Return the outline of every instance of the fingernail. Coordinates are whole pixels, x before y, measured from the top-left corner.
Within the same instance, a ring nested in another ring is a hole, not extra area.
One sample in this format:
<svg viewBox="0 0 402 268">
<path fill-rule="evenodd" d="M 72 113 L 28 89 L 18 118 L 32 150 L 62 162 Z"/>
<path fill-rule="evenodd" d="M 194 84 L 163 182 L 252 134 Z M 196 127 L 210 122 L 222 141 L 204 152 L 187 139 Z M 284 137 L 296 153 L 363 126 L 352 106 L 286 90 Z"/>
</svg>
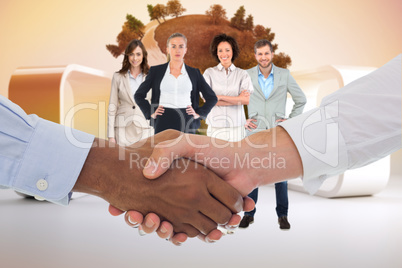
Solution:
<svg viewBox="0 0 402 268">
<path fill-rule="evenodd" d="M 226 228 L 231 230 L 235 230 L 238 226 L 239 225 L 227 225 Z"/>
<path fill-rule="evenodd" d="M 138 227 L 139 223 L 135 221 L 132 220 L 130 216 L 128 216 L 128 219 L 129 223 L 133 225 L 132 227 L 134 228 Z"/>
<path fill-rule="evenodd" d="M 155 225 L 155 222 L 151 219 L 150 218 L 146 220 L 145 225 L 146 227 L 151 228 Z"/>
<path fill-rule="evenodd" d="M 156 164 L 152 159 L 148 159 L 146 164 L 144 168 L 144 173 L 147 174 L 151 175 L 155 173 L 156 169 Z"/>
<path fill-rule="evenodd" d="M 138 233 L 139 231 L 140 236 L 144 236 L 147 234 L 140 228 L 142 227 L 138 228 Z"/>
<path fill-rule="evenodd" d="M 206 242 L 209 243 L 214 243 L 217 241 L 212 239 L 211 239 L 207 237 L 206 238 Z"/>
<path fill-rule="evenodd" d="M 240 201 L 237 201 L 235 205 L 236 213 L 240 213 L 243 209 L 243 200 L 238 200 Z"/>
<path fill-rule="evenodd" d="M 161 233 L 167 233 L 167 230 L 163 225 L 160 229 Z"/>
</svg>

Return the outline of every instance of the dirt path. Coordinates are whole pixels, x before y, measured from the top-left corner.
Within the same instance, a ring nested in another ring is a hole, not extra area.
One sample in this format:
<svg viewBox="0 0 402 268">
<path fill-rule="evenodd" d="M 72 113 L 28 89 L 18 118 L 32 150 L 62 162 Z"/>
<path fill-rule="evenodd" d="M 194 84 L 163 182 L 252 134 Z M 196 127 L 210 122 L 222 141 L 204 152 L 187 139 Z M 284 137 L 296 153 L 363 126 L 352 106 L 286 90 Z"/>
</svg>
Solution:
<svg viewBox="0 0 402 268">
<path fill-rule="evenodd" d="M 148 54 L 148 62 L 150 66 L 158 65 L 159 64 L 165 63 L 167 59 L 165 54 L 163 54 L 154 38 L 155 30 L 158 26 L 159 24 L 158 22 L 154 20 L 147 25 L 145 31 L 145 35 L 142 40 L 147 50 Z"/>
</svg>

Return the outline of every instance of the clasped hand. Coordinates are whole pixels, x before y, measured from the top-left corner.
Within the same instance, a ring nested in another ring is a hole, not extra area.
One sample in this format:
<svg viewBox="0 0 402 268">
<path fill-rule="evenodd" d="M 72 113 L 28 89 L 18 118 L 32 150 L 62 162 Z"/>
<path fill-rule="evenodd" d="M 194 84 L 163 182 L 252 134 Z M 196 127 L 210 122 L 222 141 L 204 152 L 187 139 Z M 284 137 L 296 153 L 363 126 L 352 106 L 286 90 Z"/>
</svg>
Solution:
<svg viewBox="0 0 402 268">
<path fill-rule="evenodd" d="M 177 131 L 167 130 L 150 138 L 139 148 L 128 148 L 116 147 L 116 158 L 119 150 L 124 150 L 125 160 L 115 161 L 113 165 L 108 165 L 109 168 L 113 167 L 115 176 L 110 176 L 111 172 L 102 171 L 106 166 L 100 167 L 100 174 L 109 174 L 109 188 L 114 191 L 98 194 L 111 204 L 109 210 L 112 215 L 118 215 L 126 211 L 132 210 L 126 216 L 127 223 L 132 226 L 143 221 L 142 215 L 147 215 L 148 223 L 142 227 L 145 231 L 150 232 L 158 228 L 158 235 L 163 238 L 171 238 L 173 243 L 184 242 L 185 238 L 198 236 L 205 241 L 219 240 L 222 234 L 217 229 L 218 224 L 222 225 L 237 226 L 240 220 L 240 215 L 235 215 L 243 210 L 243 204 L 249 208 L 253 206 L 252 202 L 248 197 L 244 200 L 239 192 L 208 169 L 188 159 L 179 159 L 174 161 L 168 171 L 155 180 L 148 180 L 142 174 L 143 166 L 133 166 L 138 162 L 145 163 L 147 158 L 152 154 L 153 145 L 165 140 L 176 139 L 181 133 Z M 91 149 L 91 153 L 97 152 Z"/>
</svg>

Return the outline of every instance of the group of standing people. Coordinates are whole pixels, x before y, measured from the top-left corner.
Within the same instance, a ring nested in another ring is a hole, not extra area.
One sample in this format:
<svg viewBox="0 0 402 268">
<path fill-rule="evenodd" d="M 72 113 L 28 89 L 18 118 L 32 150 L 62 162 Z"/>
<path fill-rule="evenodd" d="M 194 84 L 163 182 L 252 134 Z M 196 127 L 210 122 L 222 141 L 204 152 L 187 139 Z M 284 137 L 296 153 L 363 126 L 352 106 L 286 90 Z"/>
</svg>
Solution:
<svg viewBox="0 0 402 268">
<path fill-rule="evenodd" d="M 210 52 L 219 65 L 206 69 L 202 76 L 198 69 L 190 67 L 183 62 L 187 51 L 187 39 L 182 33 L 174 33 L 167 40 L 168 63 L 149 67 L 147 60 L 147 52 L 140 40 L 131 41 L 125 51 L 121 70 L 115 73 L 113 77 L 108 114 L 108 137 L 110 141 L 126 146 L 168 129 L 173 129 L 194 134 L 200 126 L 200 120 L 205 118 L 208 126 L 207 135 L 216 138 L 232 142 L 240 141 L 246 136 L 274 127 L 279 122 L 285 120 L 287 92 L 291 95 L 294 105 L 289 117 L 301 114 L 306 103 L 306 97 L 288 70 L 277 67 L 272 63 L 273 51 L 271 43 L 267 40 L 258 40 L 253 48 L 258 65 L 246 71 L 235 66 L 233 62 L 240 54 L 239 46 L 234 38 L 225 34 L 220 34 L 214 37 L 210 46 Z M 275 183 L 278 222 L 281 229 L 291 229 L 287 219 L 288 209 L 287 182 Z M 245 213 L 239 227 L 245 228 L 254 222 L 255 210 Z M 248 195 L 257 203 L 258 188 Z M 246 120 L 244 105 L 248 106 L 249 119 Z M 199 101 L 200 97 L 205 101 L 200 108 Z"/>
</svg>

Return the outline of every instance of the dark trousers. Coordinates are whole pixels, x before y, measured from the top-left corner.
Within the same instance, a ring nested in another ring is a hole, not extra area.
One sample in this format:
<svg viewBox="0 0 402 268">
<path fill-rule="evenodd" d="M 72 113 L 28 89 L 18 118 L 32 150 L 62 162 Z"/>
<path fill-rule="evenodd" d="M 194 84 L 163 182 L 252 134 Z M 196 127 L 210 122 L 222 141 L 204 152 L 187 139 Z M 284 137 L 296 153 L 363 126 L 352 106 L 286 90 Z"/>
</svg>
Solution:
<svg viewBox="0 0 402 268">
<path fill-rule="evenodd" d="M 288 196 L 287 181 L 283 181 L 285 182 L 275 183 L 276 201 L 276 211 L 278 218 L 283 216 L 287 216 L 288 214 Z M 258 187 L 251 192 L 248 196 L 253 199 L 256 204 L 257 204 L 258 196 Z M 245 212 L 245 215 L 248 215 L 254 217 L 254 216 L 256 212 L 256 208 L 253 208 L 255 209 L 249 212 Z"/>
<path fill-rule="evenodd" d="M 193 116 L 187 114 L 185 108 L 179 109 L 168 108 L 164 108 L 164 113 L 156 118 L 154 124 L 155 134 L 163 131 L 169 129 L 173 129 L 186 133 L 196 134 L 195 133 L 196 130 L 192 128 L 192 124 L 194 119 Z"/>
</svg>

